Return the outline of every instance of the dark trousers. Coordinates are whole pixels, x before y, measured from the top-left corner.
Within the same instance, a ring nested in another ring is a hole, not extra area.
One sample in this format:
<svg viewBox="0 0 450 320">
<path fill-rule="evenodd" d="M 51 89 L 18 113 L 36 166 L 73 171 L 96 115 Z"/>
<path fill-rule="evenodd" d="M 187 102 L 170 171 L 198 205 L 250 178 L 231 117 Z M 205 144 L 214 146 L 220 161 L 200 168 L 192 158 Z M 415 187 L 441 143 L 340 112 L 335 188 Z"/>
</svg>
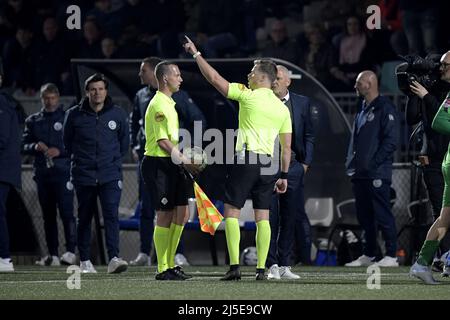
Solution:
<svg viewBox="0 0 450 320">
<path fill-rule="evenodd" d="M 140 168 L 138 168 L 138 173 L 139 195 L 139 199 L 141 203 L 140 220 L 139 233 L 140 231 L 140 251 L 148 255 L 150 253 L 153 241 L 154 222 L 155 212 L 152 205 L 151 200 L 151 196 L 144 183 Z"/>
<path fill-rule="evenodd" d="M 266 265 L 269 267 L 274 264 L 278 264 L 281 266 L 290 266 L 290 259 L 295 239 L 298 239 L 298 246 L 301 251 L 301 259 L 310 264 L 311 233 L 309 220 L 304 209 L 304 199 L 303 188 L 304 168 L 299 162 L 295 161 L 291 163 L 288 176 L 288 188 L 286 193 L 278 195 L 274 194 L 270 212 L 271 240 L 268 257 Z"/>
<path fill-rule="evenodd" d="M 423 174 L 426 187 L 428 191 L 429 197 L 432 207 L 434 220 L 438 218 L 442 207 L 442 203 L 444 186 L 444 180 L 442 172 L 442 163 L 431 163 L 430 165 L 423 167 Z"/>
<path fill-rule="evenodd" d="M 356 211 L 358 220 L 364 232 L 364 238 L 365 242 L 363 246 L 363 253 L 367 256 L 372 257 L 376 256 L 377 240 L 377 233 L 379 227 L 385 240 L 386 256 L 396 257 L 397 237 L 395 219 L 391 211 L 390 196 L 390 182 L 382 181 L 381 186 L 376 187 L 377 183 L 369 179 L 367 180 L 353 180 L 353 189 L 355 200 Z"/>
<path fill-rule="evenodd" d="M 75 254 L 76 240 L 76 223 L 73 211 L 73 196 L 74 198 L 73 186 L 69 183 L 68 185 L 69 177 L 65 179 L 51 180 L 47 177 L 36 178 L 39 202 L 43 213 L 45 235 L 49 254 L 53 256 L 58 256 L 58 237 L 57 210 L 58 210 L 63 224 L 66 244 L 66 250 Z"/>
<path fill-rule="evenodd" d="M 112 181 L 101 185 L 93 186 L 76 186 L 76 192 L 79 206 L 78 211 L 78 245 L 81 261 L 90 260 L 91 232 L 91 224 L 94 212 L 97 205 L 97 198 L 99 196 L 104 224 L 106 245 L 109 258 L 118 257 L 119 253 L 119 232 L 118 211 L 121 194 L 121 187 L 119 187 L 119 181 Z"/>
<path fill-rule="evenodd" d="M 6 216 L 7 214 L 6 209 L 6 205 L 7 199 L 9 192 L 12 187 L 11 185 L 1 182 L 0 183 L 0 258 L 7 259 L 5 258 L 10 258 L 9 243 L 9 237 L 7 221 Z"/>
</svg>

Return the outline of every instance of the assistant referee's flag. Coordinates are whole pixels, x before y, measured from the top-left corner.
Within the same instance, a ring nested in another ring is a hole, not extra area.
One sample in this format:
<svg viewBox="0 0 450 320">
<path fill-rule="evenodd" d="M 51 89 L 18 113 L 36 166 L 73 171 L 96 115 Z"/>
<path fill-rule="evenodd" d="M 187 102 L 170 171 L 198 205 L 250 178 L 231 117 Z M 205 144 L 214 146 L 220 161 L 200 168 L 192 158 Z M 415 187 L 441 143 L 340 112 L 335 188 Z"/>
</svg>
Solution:
<svg viewBox="0 0 450 320">
<path fill-rule="evenodd" d="M 207 232 L 214 235 L 217 228 L 223 219 L 223 217 L 198 184 L 194 180 L 194 189 L 197 207 L 198 215 L 200 223 L 201 229 L 203 232 Z"/>
</svg>

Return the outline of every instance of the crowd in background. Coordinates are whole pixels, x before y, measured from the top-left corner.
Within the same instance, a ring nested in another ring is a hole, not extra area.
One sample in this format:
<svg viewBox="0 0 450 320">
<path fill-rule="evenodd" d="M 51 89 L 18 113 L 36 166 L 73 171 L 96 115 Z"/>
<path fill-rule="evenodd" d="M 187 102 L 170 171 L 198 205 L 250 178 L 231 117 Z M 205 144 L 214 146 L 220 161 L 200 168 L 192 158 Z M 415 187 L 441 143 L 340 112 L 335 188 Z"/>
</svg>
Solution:
<svg viewBox="0 0 450 320">
<path fill-rule="evenodd" d="M 445 2 L 436 0 L 423 1 L 413 0 L 350 1 L 346 0 L 301 0 L 297 1 L 279 0 L 147 0 L 75 0 L 67 1 L 45 0 L 2 0 L 0 4 L 0 47 L 5 77 L 4 86 L 19 95 L 34 96 L 42 84 L 52 82 L 59 87 L 62 95 L 73 95 L 70 62 L 70 58 L 105 59 L 117 59 L 121 58 L 140 59 L 147 56 L 158 56 L 166 58 L 184 58 L 181 45 L 184 34 L 188 34 L 199 46 L 205 56 L 209 58 L 270 56 L 287 60 L 305 69 L 333 92 L 351 91 L 358 72 L 368 69 L 377 71 L 385 61 L 397 60 L 399 55 L 413 53 L 423 55 L 440 52 L 449 45 L 441 15 L 445 12 Z M 381 9 L 381 30 L 368 30 L 365 23 L 369 15 L 366 10 L 370 4 L 377 4 Z M 75 4 L 81 8 L 81 30 L 68 30 L 66 23 L 69 16 L 66 12 L 67 7 Z"/>
</svg>

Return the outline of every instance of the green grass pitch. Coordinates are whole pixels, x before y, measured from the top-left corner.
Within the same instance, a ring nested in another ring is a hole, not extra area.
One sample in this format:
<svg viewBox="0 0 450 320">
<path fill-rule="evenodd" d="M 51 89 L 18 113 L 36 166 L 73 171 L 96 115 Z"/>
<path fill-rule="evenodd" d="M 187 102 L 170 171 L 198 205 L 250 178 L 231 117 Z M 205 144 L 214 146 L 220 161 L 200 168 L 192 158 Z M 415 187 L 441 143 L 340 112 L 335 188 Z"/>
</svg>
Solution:
<svg viewBox="0 0 450 320">
<path fill-rule="evenodd" d="M 192 266 L 184 268 L 187 273 L 192 274 L 194 278 L 183 282 L 177 281 L 154 281 L 155 267 L 130 267 L 125 273 L 114 275 L 106 274 L 106 267 L 97 267 L 98 274 L 82 274 L 80 290 L 68 290 L 67 285 L 68 274 L 65 267 L 52 267 L 18 266 L 15 273 L 0 273 L 0 300 L 41 299 L 45 300 L 64 299 L 107 299 L 182 300 L 236 300 L 243 299 L 260 300 L 319 300 L 323 299 L 332 300 L 390 300 L 405 299 L 409 300 L 420 299 L 438 300 L 450 298 L 450 279 L 442 278 L 439 274 L 435 274 L 435 278 L 441 281 L 441 285 L 435 286 L 424 285 L 417 279 L 408 277 L 408 267 L 392 268 L 381 268 L 380 289 L 367 289 L 367 282 L 369 275 L 364 268 L 324 267 L 297 267 L 292 270 L 301 276 L 300 280 L 254 281 L 254 267 L 242 267 L 243 279 L 238 282 L 223 282 L 218 279 L 228 270 L 226 266 L 213 267 L 203 266 Z"/>
</svg>

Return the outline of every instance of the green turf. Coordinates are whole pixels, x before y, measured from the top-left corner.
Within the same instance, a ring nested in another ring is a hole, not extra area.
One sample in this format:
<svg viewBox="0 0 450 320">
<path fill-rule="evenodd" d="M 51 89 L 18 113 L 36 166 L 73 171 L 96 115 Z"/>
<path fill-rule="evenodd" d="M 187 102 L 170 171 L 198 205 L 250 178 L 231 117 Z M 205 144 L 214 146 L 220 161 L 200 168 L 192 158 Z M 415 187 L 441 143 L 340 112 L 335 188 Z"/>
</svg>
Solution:
<svg viewBox="0 0 450 320">
<path fill-rule="evenodd" d="M 97 267 L 98 274 L 81 275 L 81 290 L 69 290 L 65 284 L 69 275 L 64 267 L 53 268 L 25 267 L 18 266 L 15 273 L 0 273 L 0 300 L 9 299 L 144 299 L 172 300 L 199 299 L 205 300 L 244 299 L 284 300 L 297 299 L 395 299 L 449 299 L 450 280 L 441 278 L 440 274 L 435 274 L 436 279 L 443 281 L 441 286 L 427 286 L 408 276 L 408 267 L 392 268 L 382 268 L 381 273 L 381 288 L 377 290 L 368 290 L 366 283 L 369 276 L 364 268 L 322 267 L 307 267 L 293 268 L 293 271 L 302 277 L 298 280 L 266 281 L 254 281 L 254 268 L 244 266 L 242 282 L 223 282 L 218 280 L 226 270 L 226 267 L 200 267 L 192 266 L 184 269 L 195 277 L 185 282 L 173 281 L 154 281 L 155 267 L 130 267 L 127 272 L 116 275 L 107 275 L 105 267 Z"/>
</svg>

